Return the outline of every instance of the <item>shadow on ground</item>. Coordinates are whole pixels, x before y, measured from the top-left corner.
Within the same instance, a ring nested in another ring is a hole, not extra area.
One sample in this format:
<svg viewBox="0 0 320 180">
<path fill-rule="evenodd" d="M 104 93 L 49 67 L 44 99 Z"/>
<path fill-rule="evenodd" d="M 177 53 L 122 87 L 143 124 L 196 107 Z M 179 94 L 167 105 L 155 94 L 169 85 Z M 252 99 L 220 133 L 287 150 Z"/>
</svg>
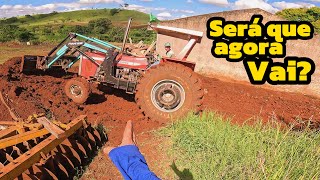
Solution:
<svg viewBox="0 0 320 180">
<path fill-rule="evenodd" d="M 179 179 L 184 180 L 194 180 L 193 176 L 189 169 L 185 169 L 182 171 L 179 170 L 174 161 L 173 161 L 171 165 L 170 166 L 174 172 L 179 178 Z"/>
</svg>

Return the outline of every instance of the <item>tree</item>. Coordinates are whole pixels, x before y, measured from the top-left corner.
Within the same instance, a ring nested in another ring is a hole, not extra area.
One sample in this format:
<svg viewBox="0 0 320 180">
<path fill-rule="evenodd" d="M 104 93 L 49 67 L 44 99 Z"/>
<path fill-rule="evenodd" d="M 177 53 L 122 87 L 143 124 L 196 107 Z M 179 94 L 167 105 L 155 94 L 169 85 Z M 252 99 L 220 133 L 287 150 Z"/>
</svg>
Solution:
<svg viewBox="0 0 320 180">
<path fill-rule="evenodd" d="M 114 16 L 117 12 L 118 14 L 120 10 L 116 8 L 114 8 L 110 10 L 111 17 L 112 16 Z"/>
<path fill-rule="evenodd" d="M 320 32 L 320 22 L 319 24 L 320 16 L 320 7 L 315 7 L 311 8 L 307 8 L 289 9 L 285 9 L 276 13 L 278 15 L 290 21 L 308 21 L 312 23 L 314 25 L 316 32 Z"/>
<path fill-rule="evenodd" d="M 84 26 L 77 25 L 73 28 L 73 32 L 81 34 L 88 34 L 90 32 L 88 27 Z"/>
<path fill-rule="evenodd" d="M 25 14 L 25 18 L 33 19 L 33 16 L 27 14 L 26 16 Z"/>
<path fill-rule="evenodd" d="M 111 20 L 107 18 L 99 18 L 101 19 L 93 20 L 89 21 L 88 26 L 89 30 L 96 34 L 103 34 L 105 33 L 111 28 L 112 24 Z"/>
<path fill-rule="evenodd" d="M 16 39 L 20 42 L 27 42 L 32 40 L 36 37 L 33 36 L 35 35 L 33 34 L 29 31 L 27 29 L 21 28 L 16 32 Z"/>
<path fill-rule="evenodd" d="M 53 34 L 52 26 L 44 26 L 42 29 L 42 34 L 45 35 L 49 35 Z"/>
<path fill-rule="evenodd" d="M 312 22 L 312 23 L 315 28 L 315 31 L 319 33 L 320 31 L 320 20 L 316 20 L 318 21 Z"/>
<path fill-rule="evenodd" d="M 54 15 L 59 13 L 56 11 L 54 11 L 50 13 L 50 15 Z"/>
<path fill-rule="evenodd" d="M 56 32 L 62 36 L 66 36 L 66 35 L 74 30 L 74 27 L 72 26 L 68 26 L 70 25 L 66 26 L 68 25 L 60 25 L 58 31 Z"/>
<path fill-rule="evenodd" d="M 125 29 L 120 27 L 112 27 L 108 32 L 108 33 L 101 37 L 103 41 L 104 40 L 111 42 L 122 42 L 123 40 L 124 33 Z"/>
<path fill-rule="evenodd" d="M 5 19 L 5 23 L 9 24 L 13 23 L 18 22 L 18 18 L 16 17 L 13 17 Z"/>
<path fill-rule="evenodd" d="M 307 10 L 307 14 L 309 14 L 314 17 L 315 20 L 319 20 L 320 18 L 320 8 L 318 7 L 313 7 Z"/>
<path fill-rule="evenodd" d="M 17 29 L 19 29 L 19 27 L 15 25 L 3 25 L 1 26 L 0 27 L 0 42 L 5 42 L 14 40 L 16 36 L 15 35 Z"/>
</svg>

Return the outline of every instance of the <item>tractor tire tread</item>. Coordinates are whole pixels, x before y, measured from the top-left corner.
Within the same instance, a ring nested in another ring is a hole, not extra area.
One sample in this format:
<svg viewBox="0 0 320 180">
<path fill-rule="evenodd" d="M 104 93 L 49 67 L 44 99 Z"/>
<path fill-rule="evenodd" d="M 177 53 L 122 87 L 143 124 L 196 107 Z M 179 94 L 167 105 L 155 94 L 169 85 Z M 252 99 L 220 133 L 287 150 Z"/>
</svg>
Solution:
<svg viewBox="0 0 320 180">
<path fill-rule="evenodd" d="M 67 81 L 65 85 L 64 90 L 68 98 L 72 99 L 74 103 L 81 104 L 85 103 L 91 93 L 91 88 L 89 83 L 86 79 L 79 77 L 75 77 L 77 78 L 73 78 Z M 84 93 L 81 97 L 77 97 L 77 98 L 72 95 L 69 90 L 72 84 L 76 84 L 82 88 Z"/>
<path fill-rule="evenodd" d="M 147 118 L 161 122 L 165 123 L 171 119 L 170 115 L 155 108 L 151 101 L 148 101 L 148 95 L 151 90 L 152 86 L 149 82 L 160 77 L 170 76 L 179 77 L 182 83 L 186 85 L 188 90 L 186 92 L 186 98 L 188 98 L 188 104 L 182 106 L 186 107 L 181 108 L 174 113 L 172 113 L 172 118 L 179 118 L 187 114 L 187 111 L 192 110 L 197 114 L 202 111 L 202 107 L 204 94 L 201 81 L 197 74 L 189 68 L 181 64 L 169 62 L 166 62 L 159 65 L 154 68 L 150 69 L 144 74 L 142 76 L 137 86 L 135 99 L 138 106 L 140 110 Z"/>
</svg>

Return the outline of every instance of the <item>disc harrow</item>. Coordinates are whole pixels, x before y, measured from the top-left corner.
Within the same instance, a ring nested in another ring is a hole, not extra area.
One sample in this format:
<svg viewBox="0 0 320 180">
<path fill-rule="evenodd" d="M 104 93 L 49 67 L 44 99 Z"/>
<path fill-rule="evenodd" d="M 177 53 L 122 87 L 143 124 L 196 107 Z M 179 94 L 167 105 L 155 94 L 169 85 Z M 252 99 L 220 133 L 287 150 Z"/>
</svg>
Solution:
<svg viewBox="0 0 320 180">
<path fill-rule="evenodd" d="M 102 128 L 94 128 L 86 122 L 86 116 L 80 116 L 66 125 L 57 121 L 49 121 L 46 117 L 33 115 L 27 121 L 0 121 L 0 125 L 3 130 L 0 130 L 0 180 L 23 179 L 72 179 L 77 175 L 82 173 L 83 166 L 87 165 L 100 147 L 108 140 Z"/>
</svg>

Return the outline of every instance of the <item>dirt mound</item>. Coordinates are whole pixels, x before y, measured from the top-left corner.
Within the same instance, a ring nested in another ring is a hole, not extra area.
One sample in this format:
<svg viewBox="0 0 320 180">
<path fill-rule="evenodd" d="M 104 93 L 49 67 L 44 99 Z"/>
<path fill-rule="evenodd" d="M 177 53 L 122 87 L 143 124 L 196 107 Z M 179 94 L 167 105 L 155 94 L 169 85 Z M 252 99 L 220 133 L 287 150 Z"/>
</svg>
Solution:
<svg viewBox="0 0 320 180">
<path fill-rule="evenodd" d="M 92 87 L 93 93 L 90 97 L 85 105 L 79 105 L 69 100 L 63 91 L 63 88 L 67 80 L 75 76 L 76 76 L 77 69 L 72 69 L 70 73 L 60 72 L 49 72 L 27 75 L 19 73 L 20 68 L 21 58 L 13 58 L 0 65 L 0 90 L 9 95 L 9 98 L 13 100 L 14 106 L 19 114 L 24 118 L 26 118 L 30 115 L 36 113 L 46 113 L 47 116 L 66 123 L 80 115 L 87 115 L 90 122 L 94 124 L 101 122 L 110 130 L 115 130 L 113 134 L 108 138 L 114 137 L 111 142 L 116 142 L 120 140 L 122 131 L 116 128 L 121 128 L 124 123 L 129 120 L 137 121 L 137 130 L 149 130 L 160 125 L 156 122 L 142 121 L 144 118 L 140 112 L 134 101 L 134 97 L 125 93 L 125 92 L 95 85 Z M 0 103 L 0 119 L 5 120 L 11 120 L 11 117 L 4 105 Z"/>
<path fill-rule="evenodd" d="M 33 113 L 45 113 L 48 115 L 52 115 L 56 116 L 56 118 L 65 122 L 72 119 L 67 119 L 74 115 L 75 111 L 69 111 L 69 108 L 65 108 L 64 106 L 69 106 L 70 108 L 74 108 L 74 104 L 68 103 L 61 90 L 60 86 L 63 82 L 64 78 L 56 78 L 49 76 L 28 76 L 19 73 L 21 58 L 14 58 L 9 60 L 0 67 L 0 90 L 6 94 L 13 100 L 15 107 L 18 112 L 24 119 Z M 5 119 L 11 119 L 7 115 L 9 113 L 1 113 L 0 118 Z M 51 113 L 60 108 L 65 110 L 56 111 L 58 113 Z M 4 109 L 2 112 L 6 112 Z"/>
</svg>

